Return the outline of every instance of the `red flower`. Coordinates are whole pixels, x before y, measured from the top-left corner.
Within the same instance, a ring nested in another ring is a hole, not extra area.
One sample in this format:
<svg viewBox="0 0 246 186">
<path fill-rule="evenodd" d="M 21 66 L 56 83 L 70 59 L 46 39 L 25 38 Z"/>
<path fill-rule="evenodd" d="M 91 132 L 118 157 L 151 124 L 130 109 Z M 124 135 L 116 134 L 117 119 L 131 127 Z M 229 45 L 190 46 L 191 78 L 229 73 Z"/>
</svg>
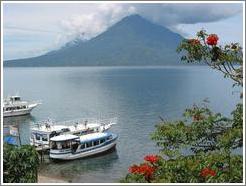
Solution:
<svg viewBox="0 0 246 186">
<path fill-rule="evenodd" d="M 139 166 L 139 173 L 144 175 L 146 179 L 149 179 L 153 174 L 155 170 L 155 168 L 145 163 Z"/>
<path fill-rule="evenodd" d="M 197 39 L 189 39 L 188 42 L 189 43 L 193 45 L 199 45 L 200 43 L 201 42 Z"/>
<path fill-rule="evenodd" d="M 130 167 L 128 171 L 130 171 L 128 172 L 135 174 L 133 173 L 138 173 L 139 166 L 135 165 L 134 165 Z"/>
<path fill-rule="evenodd" d="M 145 179 L 148 179 L 146 180 L 150 179 L 153 174 L 155 170 L 155 168 L 146 163 L 140 165 L 139 166 L 135 165 L 134 165 L 129 168 L 129 172 L 135 174 L 141 174 L 145 176 Z"/>
<path fill-rule="evenodd" d="M 205 168 L 201 170 L 200 175 L 200 176 L 204 177 L 211 176 L 216 176 L 216 172 L 213 170 L 209 168 Z"/>
<path fill-rule="evenodd" d="M 159 159 L 160 158 L 156 155 L 148 155 L 144 157 L 144 160 L 149 162 L 153 164 L 154 163 L 156 163 Z"/>
<path fill-rule="evenodd" d="M 210 34 L 207 38 L 206 44 L 207 43 L 209 45 L 217 45 L 217 43 L 219 39 L 217 35 L 215 34 Z"/>
</svg>

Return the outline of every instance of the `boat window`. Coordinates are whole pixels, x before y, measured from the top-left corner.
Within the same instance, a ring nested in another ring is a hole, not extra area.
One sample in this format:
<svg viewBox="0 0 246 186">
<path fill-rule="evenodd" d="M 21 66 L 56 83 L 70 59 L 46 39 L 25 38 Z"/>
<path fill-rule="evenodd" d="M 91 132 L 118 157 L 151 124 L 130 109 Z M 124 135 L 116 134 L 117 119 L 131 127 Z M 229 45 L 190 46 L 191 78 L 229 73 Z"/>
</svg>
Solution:
<svg viewBox="0 0 246 186">
<path fill-rule="evenodd" d="M 40 140 L 41 139 L 41 135 L 40 134 L 36 134 L 36 140 Z"/>
<path fill-rule="evenodd" d="M 20 97 L 15 97 L 14 99 L 15 101 L 19 101 L 20 99 Z"/>
<path fill-rule="evenodd" d="M 94 146 L 99 145 L 99 140 L 97 140 L 93 142 L 93 144 Z"/>
<path fill-rule="evenodd" d="M 80 144 L 76 141 L 72 141 L 71 145 L 72 143 L 71 148 L 72 146 L 72 152 L 76 152 L 77 149 L 79 145 Z"/>
<path fill-rule="evenodd" d="M 73 135 L 75 135 L 79 136 L 80 134 L 80 132 L 76 132 L 78 133 L 73 133 Z"/>
<path fill-rule="evenodd" d="M 111 140 L 112 139 L 112 135 L 111 135 L 107 137 L 107 140 Z"/>
<path fill-rule="evenodd" d="M 51 149 L 57 149 L 58 148 L 56 142 L 52 141 L 51 144 Z"/>
<path fill-rule="evenodd" d="M 100 140 L 100 144 L 105 142 L 105 138 L 104 138 Z"/>
<path fill-rule="evenodd" d="M 70 148 L 70 141 L 65 141 L 60 143 L 62 143 L 62 149 L 66 149 Z"/>
<path fill-rule="evenodd" d="M 62 145 L 61 142 L 57 142 L 57 149 L 60 149 L 58 150 L 62 149 Z"/>
<path fill-rule="evenodd" d="M 79 148 L 84 149 L 85 147 L 85 143 L 81 144 L 81 147 Z"/>
<path fill-rule="evenodd" d="M 88 142 L 86 144 L 86 148 L 92 147 L 92 141 Z"/>
<path fill-rule="evenodd" d="M 43 141 L 48 141 L 47 135 L 43 135 L 42 138 Z"/>
<path fill-rule="evenodd" d="M 69 132 L 71 130 L 68 128 L 64 128 L 60 130 L 63 132 Z"/>
</svg>

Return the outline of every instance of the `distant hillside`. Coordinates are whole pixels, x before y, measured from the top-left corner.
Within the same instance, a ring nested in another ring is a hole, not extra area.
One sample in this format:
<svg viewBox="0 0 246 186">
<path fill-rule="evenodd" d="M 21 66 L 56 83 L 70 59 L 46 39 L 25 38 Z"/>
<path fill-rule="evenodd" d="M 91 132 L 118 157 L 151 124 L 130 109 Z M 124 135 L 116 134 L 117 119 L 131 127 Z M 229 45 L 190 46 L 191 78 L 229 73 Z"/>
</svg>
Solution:
<svg viewBox="0 0 246 186">
<path fill-rule="evenodd" d="M 176 52 L 176 49 L 183 37 L 176 33 L 175 33 L 164 27 L 153 23 L 145 19 L 138 15 L 133 15 L 124 18 L 104 32 L 91 40 L 85 41 L 76 41 L 75 45 L 68 44 L 58 50 L 50 52 L 41 56 L 23 59 L 5 61 L 4 66 L 12 67 L 15 66 L 29 67 L 46 66 L 123 66 L 136 65 L 140 66 L 147 65 L 180 65 L 180 58 Z"/>
</svg>

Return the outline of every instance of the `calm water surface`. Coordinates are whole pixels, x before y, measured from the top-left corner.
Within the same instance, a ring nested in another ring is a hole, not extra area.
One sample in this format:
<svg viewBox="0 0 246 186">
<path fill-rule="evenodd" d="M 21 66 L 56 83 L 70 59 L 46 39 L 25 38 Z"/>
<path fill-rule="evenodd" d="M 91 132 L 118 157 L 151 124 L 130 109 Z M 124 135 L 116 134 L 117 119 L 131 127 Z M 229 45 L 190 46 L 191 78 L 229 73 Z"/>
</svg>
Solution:
<svg viewBox="0 0 246 186">
<path fill-rule="evenodd" d="M 236 103 L 240 101 L 239 96 L 239 91 L 232 87 L 232 83 L 229 79 L 224 79 L 223 75 L 206 67 L 123 67 L 68 67 L 64 68 L 4 68 L 3 91 L 5 96 L 17 93 L 27 100 L 42 100 L 42 104 L 32 112 L 31 116 L 27 116 L 4 119 L 4 125 L 18 124 L 20 129 L 22 143 L 29 143 L 30 123 L 50 118 L 60 121 L 84 117 L 101 117 L 105 118 L 114 116 L 118 117 L 118 124 L 113 126 L 111 130 L 119 135 L 119 139 L 117 145 L 116 150 L 100 156 L 66 162 L 61 162 L 57 163 L 51 162 L 42 165 L 40 172 L 45 175 L 60 177 L 68 181 L 77 182 L 117 182 L 127 173 L 127 169 L 131 164 L 141 162 L 144 155 L 151 153 L 157 153 L 158 149 L 150 139 L 149 135 L 154 130 L 154 126 L 160 121 L 159 115 L 166 119 L 173 120 L 182 117 L 182 113 L 185 108 L 208 98 L 212 109 L 217 112 L 221 112 L 227 115 L 233 110 Z"/>
</svg>

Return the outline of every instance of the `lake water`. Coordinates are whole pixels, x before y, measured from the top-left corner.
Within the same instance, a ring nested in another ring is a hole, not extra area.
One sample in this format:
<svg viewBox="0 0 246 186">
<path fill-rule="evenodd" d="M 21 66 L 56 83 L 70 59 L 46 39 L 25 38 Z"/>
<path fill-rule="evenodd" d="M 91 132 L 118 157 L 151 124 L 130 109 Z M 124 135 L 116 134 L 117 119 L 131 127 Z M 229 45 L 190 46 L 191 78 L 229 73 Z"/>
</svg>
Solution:
<svg viewBox="0 0 246 186">
<path fill-rule="evenodd" d="M 115 116 L 118 118 L 118 124 L 112 127 L 111 131 L 119 135 L 116 150 L 100 156 L 66 162 L 62 162 L 56 163 L 52 162 L 42 165 L 40 172 L 45 175 L 59 177 L 61 177 L 67 181 L 78 182 L 118 182 L 127 172 L 129 166 L 134 163 L 140 163 L 145 155 L 151 153 L 157 153 L 158 149 L 153 141 L 150 140 L 150 134 L 154 129 L 156 124 L 160 121 L 159 116 L 169 120 L 177 119 L 182 117 L 182 113 L 185 108 L 208 98 L 212 109 L 217 112 L 221 112 L 228 116 L 234 108 L 236 103 L 240 101 L 239 96 L 239 90 L 232 87 L 232 81 L 223 78 L 222 74 L 212 70 L 207 67 L 189 67 L 85 67 L 41 68 L 4 68 L 3 81 L 3 91 L 5 96 L 17 93 L 27 100 L 42 100 L 43 104 L 34 109 L 31 116 L 26 116 L 4 119 L 4 125 L 18 124 L 20 129 L 22 143 L 29 143 L 30 123 L 50 118 L 60 121 L 88 117 L 100 117 L 105 118 Z"/>
</svg>

